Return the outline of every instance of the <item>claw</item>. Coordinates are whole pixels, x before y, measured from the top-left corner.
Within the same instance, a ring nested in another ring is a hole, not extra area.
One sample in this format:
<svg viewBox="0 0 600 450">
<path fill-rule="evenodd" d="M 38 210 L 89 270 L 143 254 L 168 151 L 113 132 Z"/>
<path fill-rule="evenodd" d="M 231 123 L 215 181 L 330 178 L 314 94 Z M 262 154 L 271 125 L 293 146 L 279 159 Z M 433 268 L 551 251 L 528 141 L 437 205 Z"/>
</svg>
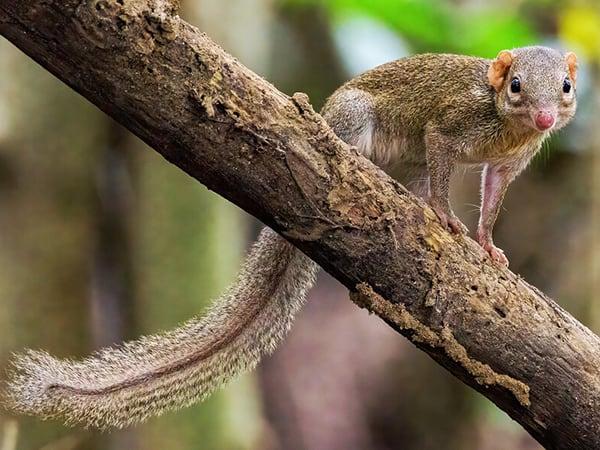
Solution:
<svg viewBox="0 0 600 450">
<path fill-rule="evenodd" d="M 466 235 L 469 231 L 467 227 L 455 216 L 452 216 L 448 218 L 448 225 L 453 232 L 457 234 L 461 234 Z"/>
<path fill-rule="evenodd" d="M 448 212 L 443 208 L 430 199 L 428 203 L 434 211 L 438 217 L 443 227 L 448 229 L 452 232 L 456 234 L 467 234 L 469 230 L 452 212 Z"/>
<path fill-rule="evenodd" d="M 503 251 L 492 243 L 488 242 L 481 245 L 489 255 L 492 261 L 503 266 L 508 267 L 509 262 Z"/>
</svg>

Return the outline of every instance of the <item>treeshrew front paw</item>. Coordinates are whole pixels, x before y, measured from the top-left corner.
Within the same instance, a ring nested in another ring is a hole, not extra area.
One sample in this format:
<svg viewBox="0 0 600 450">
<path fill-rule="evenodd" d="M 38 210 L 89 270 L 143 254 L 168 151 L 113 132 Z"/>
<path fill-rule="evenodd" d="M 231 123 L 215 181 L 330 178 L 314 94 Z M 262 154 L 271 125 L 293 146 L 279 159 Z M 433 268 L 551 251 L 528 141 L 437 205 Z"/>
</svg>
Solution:
<svg viewBox="0 0 600 450">
<path fill-rule="evenodd" d="M 443 227 L 448 229 L 452 232 L 456 234 L 467 234 L 469 230 L 454 214 L 452 211 L 448 211 L 444 208 L 440 206 L 435 201 L 430 199 L 428 202 L 431 207 L 435 213 L 438 217 Z"/>
<path fill-rule="evenodd" d="M 490 242 L 487 242 L 481 245 L 489 255 L 492 261 L 503 266 L 508 267 L 509 262 L 503 251 Z"/>
</svg>

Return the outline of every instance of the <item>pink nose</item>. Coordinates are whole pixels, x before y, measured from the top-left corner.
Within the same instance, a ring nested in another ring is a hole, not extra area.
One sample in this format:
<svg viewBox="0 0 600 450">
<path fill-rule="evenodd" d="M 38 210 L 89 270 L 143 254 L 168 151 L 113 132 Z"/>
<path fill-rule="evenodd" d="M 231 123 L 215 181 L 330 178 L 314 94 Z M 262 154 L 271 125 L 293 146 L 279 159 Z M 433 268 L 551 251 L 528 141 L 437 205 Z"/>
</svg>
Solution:
<svg viewBox="0 0 600 450">
<path fill-rule="evenodd" d="M 541 130 L 545 130 L 551 128 L 555 122 L 555 118 L 553 114 L 549 112 L 545 111 L 539 111 L 535 116 L 535 123 L 537 127 Z"/>
</svg>

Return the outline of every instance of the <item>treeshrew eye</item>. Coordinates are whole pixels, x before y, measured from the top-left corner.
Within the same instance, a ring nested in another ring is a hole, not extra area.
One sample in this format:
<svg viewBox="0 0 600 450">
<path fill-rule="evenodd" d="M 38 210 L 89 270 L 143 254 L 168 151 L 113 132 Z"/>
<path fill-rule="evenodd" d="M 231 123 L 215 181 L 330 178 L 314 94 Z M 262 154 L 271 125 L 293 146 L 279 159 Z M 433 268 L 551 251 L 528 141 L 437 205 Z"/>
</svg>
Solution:
<svg viewBox="0 0 600 450">
<path fill-rule="evenodd" d="M 572 85 L 570 80 L 568 79 L 570 78 L 565 78 L 563 82 L 563 92 L 565 93 L 569 93 L 571 90 Z"/>
<path fill-rule="evenodd" d="M 513 78 L 510 85 L 510 89 L 512 93 L 519 93 L 521 90 L 521 84 L 519 79 L 515 77 L 516 78 Z"/>
</svg>

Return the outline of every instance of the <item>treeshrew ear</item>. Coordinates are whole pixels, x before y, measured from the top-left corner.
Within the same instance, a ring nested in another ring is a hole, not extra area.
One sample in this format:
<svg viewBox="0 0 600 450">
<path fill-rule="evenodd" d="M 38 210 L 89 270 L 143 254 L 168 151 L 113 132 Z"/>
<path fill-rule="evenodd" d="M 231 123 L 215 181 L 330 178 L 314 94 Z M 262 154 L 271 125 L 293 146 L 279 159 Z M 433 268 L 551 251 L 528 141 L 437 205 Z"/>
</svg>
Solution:
<svg viewBox="0 0 600 450">
<path fill-rule="evenodd" d="M 487 76 L 490 85 L 498 92 L 502 89 L 503 84 L 507 75 L 513 60 L 513 54 L 507 50 L 502 50 L 492 62 L 488 70 Z"/>
<path fill-rule="evenodd" d="M 577 71 L 578 64 L 577 63 L 577 58 L 576 54 L 572 52 L 568 52 L 565 56 L 566 61 L 568 66 L 569 74 L 572 83 L 575 88 L 576 83 Z"/>
</svg>

